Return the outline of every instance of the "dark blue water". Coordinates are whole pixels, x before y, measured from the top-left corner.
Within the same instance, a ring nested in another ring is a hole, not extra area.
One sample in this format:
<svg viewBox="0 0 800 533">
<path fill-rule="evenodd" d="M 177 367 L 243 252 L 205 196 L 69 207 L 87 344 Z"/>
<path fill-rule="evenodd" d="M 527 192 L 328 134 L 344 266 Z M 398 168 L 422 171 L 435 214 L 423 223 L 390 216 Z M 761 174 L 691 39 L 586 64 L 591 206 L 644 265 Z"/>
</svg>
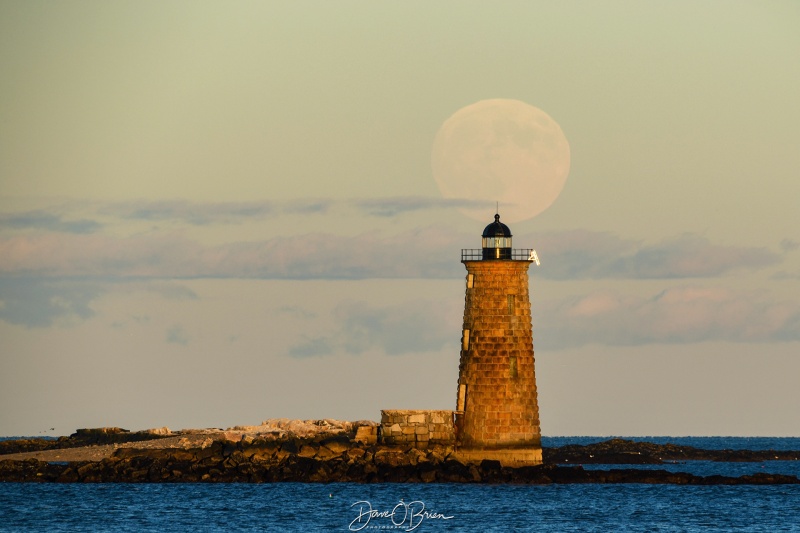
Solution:
<svg viewBox="0 0 800 533">
<path fill-rule="evenodd" d="M 640 442 L 651 442 L 657 444 L 674 444 L 682 446 L 689 446 L 702 449 L 720 450 L 724 449 L 767 450 L 788 450 L 795 451 L 800 450 L 800 437 L 684 437 L 664 436 L 642 437 L 599 437 L 595 436 L 575 437 L 545 437 L 541 439 L 543 447 L 557 447 L 574 444 L 585 445 L 605 441 L 614 438 L 618 438 Z"/>
<path fill-rule="evenodd" d="M 292 483 L 258 484 L 28 484 L 0 483 L 0 531 L 349 531 L 575 531 L 800 531 L 800 486 L 577 485 L 539 486 L 449 484 L 314 484 Z M 665 437 L 663 442 L 707 448 L 800 449 L 800 439 L 685 438 Z M 790 465 L 769 462 L 763 463 L 712 463 L 702 467 L 695 464 L 668 465 L 670 469 L 717 468 L 711 473 L 722 473 L 728 468 L 775 472 Z M 606 438 L 569 438 L 554 445 L 555 438 L 543 439 L 546 446 L 600 441 Z"/>
<path fill-rule="evenodd" d="M 239 531 L 346 531 L 353 528 L 371 532 L 381 529 L 427 531 L 500 531 L 528 530 L 545 531 L 788 531 L 800 529 L 800 486 L 737 486 L 585 485 L 537 486 L 442 484 L 278 484 L 97 484 L 0 484 L 0 531 Z M 383 517 L 357 519 L 370 508 L 379 513 L 395 512 L 394 519 Z M 429 512 L 452 519 L 424 518 L 419 512 L 423 507 Z M 405 504 L 409 504 L 416 519 L 405 515 Z"/>
</svg>

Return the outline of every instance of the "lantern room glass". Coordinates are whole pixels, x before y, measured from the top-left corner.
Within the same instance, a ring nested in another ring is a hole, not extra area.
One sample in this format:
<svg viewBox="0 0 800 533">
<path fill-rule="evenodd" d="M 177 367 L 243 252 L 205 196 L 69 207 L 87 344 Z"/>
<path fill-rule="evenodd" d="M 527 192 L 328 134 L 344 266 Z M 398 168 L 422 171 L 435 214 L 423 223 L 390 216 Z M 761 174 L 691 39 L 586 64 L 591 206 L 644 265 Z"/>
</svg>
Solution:
<svg viewBox="0 0 800 533">
<path fill-rule="evenodd" d="M 512 248 L 512 237 L 482 237 L 482 248 Z"/>
</svg>

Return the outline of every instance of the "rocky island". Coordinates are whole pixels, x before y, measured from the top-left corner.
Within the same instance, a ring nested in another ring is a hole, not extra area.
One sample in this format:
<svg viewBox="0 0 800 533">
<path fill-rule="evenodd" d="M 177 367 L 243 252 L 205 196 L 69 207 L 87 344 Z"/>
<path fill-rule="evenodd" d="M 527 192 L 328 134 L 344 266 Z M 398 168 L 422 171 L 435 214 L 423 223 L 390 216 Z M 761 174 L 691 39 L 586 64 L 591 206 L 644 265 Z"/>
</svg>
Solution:
<svg viewBox="0 0 800 533">
<path fill-rule="evenodd" d="M 214 429 L 171 431 L 167 428 L 133 432 L 118 428 L 82 429 L 70 436 L 57 439 L 23 439 L 0 442 L 0 482 L 322 482 L 422 482 L 550 484 L 569 483 L 632 483 L 709 485 L 716 484 L 800 484 L 796 476 L 761 473 L 736 477 L 696 475 L 659 469 L 636 469 L 634 465 L 654 465 L 695 460 L 740 461 L 800 460 L 800 451 L 705 450 L 692 447 L 614 439 L 586 446 L 572 445 L 543 449 L 544 465 L 510 468 L 490 459 L 473 464 L 456 461 L 453 448 L 437 444 L 406 446 L 378 444 L 376 437 L 378 424 L 370 421 L 300 420 L 271 419 L 258 426 L 236 426 L 226 430 Z M 583 469 L 583 464 L 625 465 L 607 470 Z"/>
</svg>

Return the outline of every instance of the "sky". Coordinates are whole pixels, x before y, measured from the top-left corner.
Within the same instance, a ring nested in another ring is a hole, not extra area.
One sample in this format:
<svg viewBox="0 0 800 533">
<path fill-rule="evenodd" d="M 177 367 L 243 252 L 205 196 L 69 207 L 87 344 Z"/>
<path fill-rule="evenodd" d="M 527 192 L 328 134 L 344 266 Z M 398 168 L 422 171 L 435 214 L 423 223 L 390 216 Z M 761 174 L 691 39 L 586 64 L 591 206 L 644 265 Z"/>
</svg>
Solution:
<svg viewBox="0 0 800 533">
<path fill-rule="evenodd" d="M 727 435 L 800 436 L 800 80 L 800 4 L 794 1 L 418 2 L 123 2 L 0 2 L 0 412 L 0 435 L 65 435 L 83 427 L 118 426 L 133 430 L 167 426 L 172 429 L 253 425 L 270 418 L 380 420 L 380 409 L 454 409 L 466 277 L 459 250 L 480 247 L 480 233 L 494 217 L 494 198 L 487 198 L 485 223 L 464 215 L 469 198 L 442 197 L 432 173 L 432 148 L 439 128 L 458 110 L 486 99 L 511 99 L 542 109 L 559 125 L 570 146 L 570 172 L 558 199 L 540 215 L 511 224 L 515 248 L 536 248 L 542 263 L 529 271 L 542 435 Z"/>
</svg>

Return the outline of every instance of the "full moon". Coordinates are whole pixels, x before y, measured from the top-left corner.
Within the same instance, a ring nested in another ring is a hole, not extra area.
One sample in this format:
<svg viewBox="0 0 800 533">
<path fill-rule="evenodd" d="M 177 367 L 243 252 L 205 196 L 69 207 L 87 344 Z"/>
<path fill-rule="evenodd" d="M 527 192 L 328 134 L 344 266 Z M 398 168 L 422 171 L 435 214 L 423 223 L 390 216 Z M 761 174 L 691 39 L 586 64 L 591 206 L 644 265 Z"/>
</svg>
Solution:
<svg viewBox="0 0 800 533">
<path fill-rule="evenodd" d="M 556 199 L 562 190 L 569 172 L 570 162 L 569 145 L 559 125 L 545 112 L 521 101 L 509 99 L 490 99 L 476 102 L 459 110 L 444 122 L 434 140 L 432 152 L 432 173 L 443 197 L 471 201 L 461 210 L 466 215 L 481 221 L 490 220 L 495 208 L 495 202 L 499 202 L 499 211 L 503 221 L 512 222 L 530 219 L 547 209 Z"/>
</svg>

